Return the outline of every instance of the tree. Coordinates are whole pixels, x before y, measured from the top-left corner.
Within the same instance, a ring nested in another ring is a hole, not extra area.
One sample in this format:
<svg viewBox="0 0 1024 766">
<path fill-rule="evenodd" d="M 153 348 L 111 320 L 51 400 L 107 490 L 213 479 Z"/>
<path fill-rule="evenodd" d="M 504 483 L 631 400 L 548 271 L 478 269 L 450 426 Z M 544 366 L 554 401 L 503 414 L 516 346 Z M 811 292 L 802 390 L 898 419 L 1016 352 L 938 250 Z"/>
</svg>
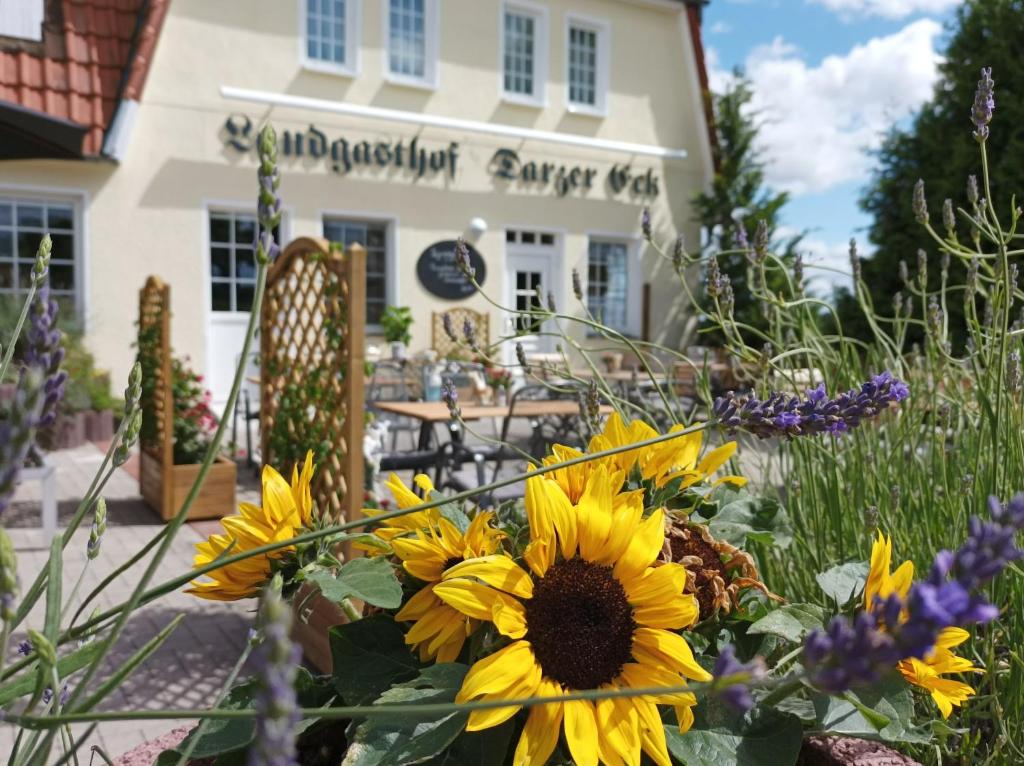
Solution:
<svg viewBox="0 0 1024 766">
<path fill-rule="evenodd" d="M 1021 43 L 1024 38 L 1024 0 L 971 0 L 960 7 L 951 26 L 951 36 L 934 94 L 908 128 L 891 130 L 877 154 L 876 170 L 859 203 L 873 218 L 867 237 L 876 249 L 870 258 L 862 259 L 863 280 L 878 313 L 890 317 L 895 293 L 910 297 L 900 276 L 900 261 L 906 261 L 913 280 L 920 248 L 928 255 L 928 288 L 936 289 L 941 272 L 930 240 L 915 219 L 911 205 L 914 183 L 923 178 L 932 222 L 942 232 L 941 209 L 944 199 L 953 199 L 954 205 L 970 210 L 965 193 L 968 175 L 981 176 L 980 158 L 969 115 L 981 67 L 991 65 L 995 82 L 996 109 L 987 148 L 992 176 L 992 199 L 1001 217 L 1008 218 L 1010 195 L 1024 196 L 1024 70 L 1020 65 Z M 867 338 L 871 334 L 855 298 L 845 289 L 836 297 L 845 334 Z M 955 344 L 964 340 L 962 303 L 955 301 L 947 307 Z M 950 266 L 950 284 L 964 283 L 965 271 L 959 263 Z M 966 237 L 966 224 L 960 224 L 960 238 Z M 920 317 L 921 307 L 915 306 L 915 313 Z"/>
<path fill-rule="evenodd" d="M 701 253 L 705 260 L 716 256 L 720 271 L 729 277 L 735 297 L 734 315 L 737 321 L 763 328 L 765 320 L 747 282 L 749 265 L 745 254 L 722 252 L 732 250 L 740 238 L 753 237 L 759 222 L 764 221 L 773 251 L 786 262 L 792 261 L 802 234 L 778 242 L 779 213 L 790 197 L 787 193 L 772 190 L 765 185 L 764 164 L 756 145 L 758 132 L 757 115 L 749 107 L 753 94 L 750 83 L 737 68 L 725 91 L 713 95 L 713 99 L 717 144 L 715 148 L 716 170 L 710 189 L 695 196 L 694 203 L 698 220 L 709 233 Z M 775 274 L 781 284 L 769 284 L 772 289 L 781 287 L 782 276 Z"/>
</svg>

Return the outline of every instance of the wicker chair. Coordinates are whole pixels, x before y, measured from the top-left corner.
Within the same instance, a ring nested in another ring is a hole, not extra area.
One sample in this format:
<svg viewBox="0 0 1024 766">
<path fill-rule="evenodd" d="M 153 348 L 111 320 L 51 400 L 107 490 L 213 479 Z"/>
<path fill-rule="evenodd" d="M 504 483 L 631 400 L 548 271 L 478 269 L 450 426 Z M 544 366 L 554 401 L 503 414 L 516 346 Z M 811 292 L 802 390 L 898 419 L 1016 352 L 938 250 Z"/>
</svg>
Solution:
<svg viewBox="0 0 1024 766">
<path fill-rule="evenodd" d="M 441 359 L 448 358 L 450 355 L 465 351 L 465 345 L 450 338 L 444 330 L 444 316 L 449 315 L 455 333 L 458 338 L 462 338 L 464 324 L 467 319 L 471 321 L 475 330 L 476 336 L 481 347 L 487 347 L 490 341 L 489 328 L 489 314 L 464 307 L 456 307 L 444 312 L 433 312 L 432 319 L 432 347 Z"/>
</svg>

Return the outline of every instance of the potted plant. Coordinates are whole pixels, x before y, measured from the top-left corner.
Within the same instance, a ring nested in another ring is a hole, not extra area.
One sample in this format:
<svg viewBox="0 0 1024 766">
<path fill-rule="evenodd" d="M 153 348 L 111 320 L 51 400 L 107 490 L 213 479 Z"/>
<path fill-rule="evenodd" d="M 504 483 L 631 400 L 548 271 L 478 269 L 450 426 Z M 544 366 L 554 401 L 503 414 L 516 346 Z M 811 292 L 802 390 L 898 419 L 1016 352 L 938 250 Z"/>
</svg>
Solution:
<svg viewBox="0 0 1024 766">
<path fill-rule="evenodd" d="M 503 406 L 507 404 L 508 398 L 508 392 L 512 383 L 512 375 L 509 370 L 501 367 L 486 367 L 484 371 L 487 384 L 492 390 L 494 394 L 494 400 L 497 405 Z"/>
<path fill-rule="evenodd" d="M 391 343 L 392 357 L 395 361 L 404 361 L 407 357 L 407 349 L 411 339 L 410 328 L 413 322 L 410 308 L 403 306 L 387 306 L 381 317 L 381 324 L 386 342 Z"/>
</svg>

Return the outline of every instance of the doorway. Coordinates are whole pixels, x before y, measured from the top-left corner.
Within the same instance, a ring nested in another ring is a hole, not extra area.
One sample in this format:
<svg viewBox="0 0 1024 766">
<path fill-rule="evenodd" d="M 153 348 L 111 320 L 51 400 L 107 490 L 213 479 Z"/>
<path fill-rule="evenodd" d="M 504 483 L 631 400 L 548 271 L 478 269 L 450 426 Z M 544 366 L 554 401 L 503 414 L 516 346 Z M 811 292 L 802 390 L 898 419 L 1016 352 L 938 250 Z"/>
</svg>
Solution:
<svg viewBox="0 0 1024 766">
<path fill-rule="evenodd" d="M 552 321 L 543 322 L 528 314 L 530 310 L 544 307 L 548 293 L 554 293 L 557 302 L 562 292 L 558 289 L 560 274 L 559 253 L 554 233 L 509 229 L 506 234 L 506 305 L 513 309 L 505 319 L 506 334 L 520 334 L 519 340 L 527 354 L 552 353 L 555 349 L 554 339 L 551 334 L 554 330 Z"/>
</svg>

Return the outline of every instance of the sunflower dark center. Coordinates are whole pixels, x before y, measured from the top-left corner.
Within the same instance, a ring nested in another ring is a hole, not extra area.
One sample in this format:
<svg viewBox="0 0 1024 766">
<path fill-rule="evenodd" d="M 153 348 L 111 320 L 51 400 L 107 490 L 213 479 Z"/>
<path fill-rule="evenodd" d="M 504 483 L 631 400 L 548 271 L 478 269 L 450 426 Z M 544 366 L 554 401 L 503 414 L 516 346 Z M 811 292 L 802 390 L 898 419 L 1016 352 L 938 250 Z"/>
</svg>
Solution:
<svg viewBox="0 0 1024 766">
<path fill-rule="evenodd" d="M 532 598 L 525 602 L 528 640 L 545 676 L 557 681 L 571 689 L 594 689 L 612 681 L 630 659 L 636 622 L 622 585 L 613 575 L 611 568 L 576 558 L 552 565 L 543 578 L 536 583 Z"/>
<path fill-rule="evenodd" d="M 446 560 L 443 565 L 442 571 L 445 571 L 452 567 L 463 562 L 465 560 L 461 557 L 454 557 Z"/>
<path fill-rule="evenodd" d="M 686 557 L 695 557 L 701 560 L 702 565 L 698 566 L 689 565 L 688 571 L 693 580 L 693 584 L 700 611 L 700 619 L 707 619 L 714 611 L 715 592 L 712 583 L 716 576 L 721 578 L 724 584 L 728 584 L 730 580 L 729 573 L 717 550 L 694 531 L 690 531 L 684 536 L 671 536 L 670 541 L 673 561 L 679 561 Z"/>
</svg>

